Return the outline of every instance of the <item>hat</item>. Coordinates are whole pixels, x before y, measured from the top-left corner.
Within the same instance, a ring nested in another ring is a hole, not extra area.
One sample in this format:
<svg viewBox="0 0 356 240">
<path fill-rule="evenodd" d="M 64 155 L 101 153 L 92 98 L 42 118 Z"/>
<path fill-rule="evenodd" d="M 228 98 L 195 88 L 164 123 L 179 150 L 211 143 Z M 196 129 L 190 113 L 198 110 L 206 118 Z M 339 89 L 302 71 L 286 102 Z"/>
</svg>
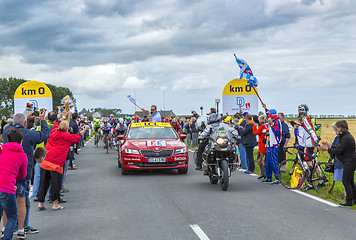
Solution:
<svg viewBox="0 0 356 240">
<path fill-rule="evenodd" d="M 277 111 L 274 109 L 270 109 L 268 112 L 268 114 L 275 115 L 277 115 Z"/>
<path fill-rule="evenodd" d="M 246 112 L 242 113 L 242 116 L 246 116 L 248 113 L 249 112 Z"/>
<path fill-rule="evenodd" d="M 27 101 L 27 105 L 34 105 L 34 103 L 30 101 Z"/>
</svg>

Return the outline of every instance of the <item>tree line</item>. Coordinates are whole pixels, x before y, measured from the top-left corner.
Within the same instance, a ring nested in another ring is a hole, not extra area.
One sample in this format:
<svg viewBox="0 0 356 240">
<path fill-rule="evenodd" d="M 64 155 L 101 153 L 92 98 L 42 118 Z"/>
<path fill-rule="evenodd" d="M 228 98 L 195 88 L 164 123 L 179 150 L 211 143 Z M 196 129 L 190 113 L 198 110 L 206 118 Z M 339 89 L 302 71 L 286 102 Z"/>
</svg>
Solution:
<svg viewBox="0 0 356 240">
<path fill-rule="evenodd" d="M 19 86 L 27 81 L 27 80 L 16 78 L 11 77 L 9 78 L 0 78 L 0 116 L 9 116 L 13 114 L 14 108 L 14 95 L 16 90 Z M 67 95 L 69 95 L 75 105 L 76 101 L 73 94 L 69 88 L 57 86 L 50 84 L 45 83 L 52 92 L 53 104 L 53 109 L 56 110 L 58 106 L 62 105 L 60 100 Z"/>
</svg>

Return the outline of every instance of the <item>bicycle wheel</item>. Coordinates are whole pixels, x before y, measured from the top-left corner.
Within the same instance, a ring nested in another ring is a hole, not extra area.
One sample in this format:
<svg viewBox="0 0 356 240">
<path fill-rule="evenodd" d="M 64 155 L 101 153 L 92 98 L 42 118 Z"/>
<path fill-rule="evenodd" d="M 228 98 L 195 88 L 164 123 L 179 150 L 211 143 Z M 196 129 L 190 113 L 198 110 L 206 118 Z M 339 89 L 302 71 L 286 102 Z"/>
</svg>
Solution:
<svg viewBox="0 0 356 240">
<path fill-rule="evenodd" d="M 326 192 L 330 193 L 332 190 L 335 184 L 335 183 L 333 180 L 333 174 L 325 171 L 326 165 L 325 161 L 321 163 L 317 163 L 319 164 L 313 169 L 312 178 L 312 183 L 315 190 L 320 193 L 326 193 Z"/>
<path fill-rule="evenodd" d="M 286 188 L 289 189 L 296 189 L 300 188 L 303 184 L 305 177 L 305 173 L 300 163 L 297 159 L 287 159 L 283 161 L 280 163 L 278 170 L 281 184 Z M 300 171 L 298 175 L 297 176 L 293 176 L 294 171 Z"/>
</svg>

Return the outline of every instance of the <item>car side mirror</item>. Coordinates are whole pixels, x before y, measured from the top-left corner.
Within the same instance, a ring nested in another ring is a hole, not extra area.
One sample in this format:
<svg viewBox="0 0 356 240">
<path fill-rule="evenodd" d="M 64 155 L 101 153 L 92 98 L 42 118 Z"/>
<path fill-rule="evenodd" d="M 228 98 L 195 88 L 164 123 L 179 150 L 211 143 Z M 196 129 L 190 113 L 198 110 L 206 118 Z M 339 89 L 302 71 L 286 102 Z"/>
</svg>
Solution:
<svg viewBox="0 0 356 240">
<path fill-rule="evenodd" d="M 118 135 L 118 139 L 121 140 L 123 140 L 124 139 L 124 135 Z"/>
<path fill-rule="evenodd" d="M 188 136 L 184 134 L 180 134 L 180 138 L 183 139 L 184 139 Z"/>
</svg>

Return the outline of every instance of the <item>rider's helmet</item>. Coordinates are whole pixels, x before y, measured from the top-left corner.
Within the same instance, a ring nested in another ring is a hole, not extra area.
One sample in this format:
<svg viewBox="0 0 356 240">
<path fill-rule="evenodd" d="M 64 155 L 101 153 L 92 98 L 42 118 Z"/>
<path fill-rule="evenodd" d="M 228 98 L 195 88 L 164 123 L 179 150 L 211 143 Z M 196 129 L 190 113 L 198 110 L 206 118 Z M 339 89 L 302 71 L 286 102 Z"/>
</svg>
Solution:
<svg viewBox="0 0 356 240">
<path fill-rule="evenodd" d="M 124 122 L 123 118 L 119 118 L 118 122 L 119 122 L 120 125 L 124 124 Z"/>
<path fill-rule="evenodd" d="M 177 122 L 177 119 L 176 118 L 172 118 L 172 122 L 175 123 Z"/>
<path fill-rule="evenodd" d="M 306 104 L 302 104 L 298 106 L 298 112 L 300 113 L 307 114 L 309 110 L 308 106 Z"/>
<path fill-rule="evenodd" d="M 213 113 L 209 115 L 208 124 L 213 124 L 211 123 L 219 122 L 221 120 L 221 116 L 219 114 Z"/>
<path fill-rule="evenodd" d="M 111 119 L 113 117 L 115 116 L 112 114 L 110 114 Z"/>
<path fill-rule="evenodd" d="M 105 117 L 103 120 L 103 123 L 108 123 L 108 121 Z"/>
</svg>

